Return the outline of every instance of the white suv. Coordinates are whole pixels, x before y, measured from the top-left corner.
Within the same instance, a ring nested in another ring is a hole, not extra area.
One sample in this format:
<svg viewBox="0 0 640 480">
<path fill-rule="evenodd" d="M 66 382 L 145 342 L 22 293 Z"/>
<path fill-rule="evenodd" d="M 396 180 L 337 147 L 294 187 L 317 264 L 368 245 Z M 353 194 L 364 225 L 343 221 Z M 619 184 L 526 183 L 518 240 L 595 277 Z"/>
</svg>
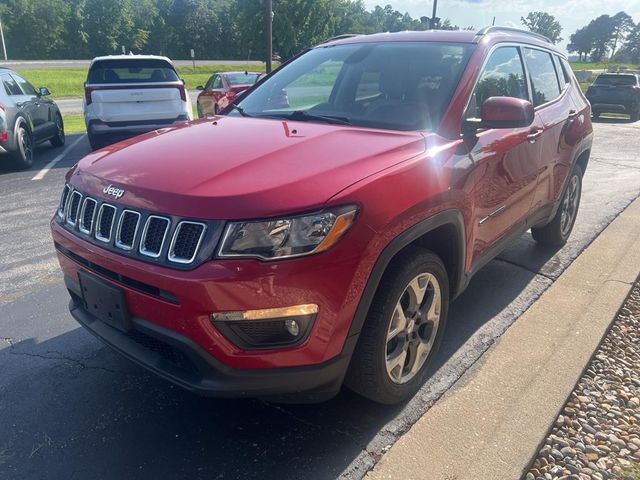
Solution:
<svg viewBox="0 0 640 480">
<path fill-rule="evenodd" d="M 191 103 L 183 81 L 179 77 L 171 61 L 167 57 L 139 55 L 120 55 L 94 58 L 90 66 L 85 84 L 84 115 L 90 144 L 94 150 L 102 147 L 116 140 L 133 136 L 173 124 L 193 119 Z"/>
</svg>

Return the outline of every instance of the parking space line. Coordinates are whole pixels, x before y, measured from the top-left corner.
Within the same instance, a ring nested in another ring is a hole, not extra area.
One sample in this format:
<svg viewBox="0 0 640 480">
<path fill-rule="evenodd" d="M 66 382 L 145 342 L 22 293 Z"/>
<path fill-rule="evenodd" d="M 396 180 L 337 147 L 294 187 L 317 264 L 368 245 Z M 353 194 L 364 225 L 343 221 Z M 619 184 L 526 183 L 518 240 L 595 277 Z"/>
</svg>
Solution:
<svg viewBox="0 0 640 480">
<path fill-rule="evenodd" d="M 82 135 L 69 145 L 58 155 L 52 160 L 43 167 L 31 180 L 42 180 L 47 173 L 72 149 L 84 138 L 86 134 L 82 134 Z"/>
</svg>

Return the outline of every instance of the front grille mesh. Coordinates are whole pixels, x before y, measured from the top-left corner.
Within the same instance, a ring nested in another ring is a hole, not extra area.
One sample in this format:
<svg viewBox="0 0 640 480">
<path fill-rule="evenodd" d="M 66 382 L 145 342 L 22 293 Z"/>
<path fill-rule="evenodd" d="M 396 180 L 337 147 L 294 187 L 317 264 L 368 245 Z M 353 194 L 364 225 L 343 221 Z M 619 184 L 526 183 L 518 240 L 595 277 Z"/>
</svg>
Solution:
<svg viewBox="0 0 640 480">
<path fill-rule="evenodd" d="M 127 249 L 133 248 L 136 233 L 140 217 L 139 213 L 129 210 L 124 210 L 120 218 L 119 234 L 117 239 L 116 246 Z"/>
<path fill-rule="evenodd" d="M 171 263 L 184 265 L 192 263 L 198 258 L 207 228 L 206 223 L 178 219 L 174 221 L 168 217 L 145 213 L 113 205 L 84 195 L 79 191 L 65 185 L 57 211 L 61 223 L 69 230 L 94 238 L 107 248 L 148 260 L 167 260 Z M 169 242 L 169 248 L 164 246 Z"/>
<path fill-rule="evenodd" d="M 176 231 L 169 256 L 170 260 L 180 262 L 189 262 L 193 260 L 206 227 L 203 223 L 189 222 L 181 222 Z"/>
<path fill-rule="evenodd" d="M 79 209 L 81 202 L 82 198 L 82 194 L 78 191 L 74 191 L 71 196 L 70 204 L 67 216 L 67 222 L 72 225 L 75 225 L 77 220 Z"/>
<path fill-rule="evenodd" d="M 104 241 L 110 241 L 116 212 L 116 208 L 114 206 L 103 204 L 101 207 L 101 211 L 99 217 L 99 221 L 97 227 L 96 237 Z"/>
<path fill-rule="evenodd" d="M 140 250 L 143 254 L 151 256 L 156 256 L 160 255 L 161 251 L 169 224 L 169 220 L 161 217 L 151 216 L 148 220 L 143 241 Z"/>
<path fill-rule="evenodd" d="M 90 198 L 86 198 L 83 205 L 82 214 L 79 227 L 82 232 L 89 234 L 92 228 L 95 211 L 97 203 L 94 199 Z"/>
</svg>

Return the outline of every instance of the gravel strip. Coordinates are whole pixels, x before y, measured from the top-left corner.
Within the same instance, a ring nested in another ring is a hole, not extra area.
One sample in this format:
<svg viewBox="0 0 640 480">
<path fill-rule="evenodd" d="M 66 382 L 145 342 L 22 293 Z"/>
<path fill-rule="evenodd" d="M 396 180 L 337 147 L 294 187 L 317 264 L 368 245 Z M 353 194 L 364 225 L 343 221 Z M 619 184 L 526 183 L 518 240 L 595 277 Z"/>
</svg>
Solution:
<svg viewBox="0 0 640 480">
<path fill-rule="evenodd" d="M 636 472 L 640 461 L 640 281 L 635 285 L 609 331 L 555 423 L 524 480 L 575 480 L 640 479 Z"/>
</svg>

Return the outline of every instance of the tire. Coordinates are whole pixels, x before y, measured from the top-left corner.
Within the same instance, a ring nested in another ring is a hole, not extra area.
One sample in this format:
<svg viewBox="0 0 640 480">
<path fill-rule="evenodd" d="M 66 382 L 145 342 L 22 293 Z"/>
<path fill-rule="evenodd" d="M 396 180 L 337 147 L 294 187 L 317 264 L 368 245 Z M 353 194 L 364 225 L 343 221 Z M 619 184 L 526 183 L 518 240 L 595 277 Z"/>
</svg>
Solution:
<svg viewBox="0 0 640 480">
<path fill-rule="evenodd" d="M 92 150 L 98 150 L 102 148 L 107 145 L 107 144 L 103 136 L 90 133 L 88 133 L 88 140 Z"/>
<path fill-rule="evenodd" d="M 60 114 L 57 114 L 56 119 L 56 128 L 57 130 L 55 136 L 50 139 L 50 141 L 53 147 L 60 147 L 65 144 L 65 140 L 64 125 L 63 120 Z"/>
<path fill-rule="evenodd" d="M 219 114 L 220 110 L 220 109 L 217 103 L 215 104 L 214 105 L 214 114 L 217 115 Z"/>
<path fill-rule="evenodd" d="M 203 118 L 203 116 L 199 102 L 196 106 L 197 110 L 197 114 L 199 119 Z"/>
<path fill-rule="evenodd" d="M 370 308 L 345 379 L 345 385 L 356 393 L 382 404 L 396 404 L 411 397 L 422 385 L 426 379 L 428 365 L 437 351 L 444 332 L 448 312 L 449 288 L 447 272 L 440 258 L 430 251 L 415 247 L 409 247 L 395 258 L 385 273 Z M 402 328 L 400 310 L 405 314 L 413 312 Z M 422 303 L 415 303 L 420 298 L 416 293 L 423 288 Z M 429 306 L 421 317 L 418 312 Z"/>
<path fill-rule="evenodd" d="M 19 123 L 15 129 L 16 149 L 10 154 L 12 163 L 16 168 L 23 169 L 28 169 L 33 165 L 34 151 L 34 145 L 32 135 L 24 123 Z"/>
<path fill-rule="evenodd" d="M 639 119 L 640 121 L 640 107 L 638 107 L 630 116 L 631 123 L 632 122 L 637 122 Z"/>
<path fill-rule="evenodd" d="M 546 225 L 542 227 L 535 227 L 531 229 L 532 237 L 539 243 L 543 245 L 555 247 L 561 247 L 565 245 L 575 224 L 581 198 L 582 182 L 583 172 L 579 166 L 575 165 L 570 175 L 557 212 L 551 221 Z"/>
</svg>

